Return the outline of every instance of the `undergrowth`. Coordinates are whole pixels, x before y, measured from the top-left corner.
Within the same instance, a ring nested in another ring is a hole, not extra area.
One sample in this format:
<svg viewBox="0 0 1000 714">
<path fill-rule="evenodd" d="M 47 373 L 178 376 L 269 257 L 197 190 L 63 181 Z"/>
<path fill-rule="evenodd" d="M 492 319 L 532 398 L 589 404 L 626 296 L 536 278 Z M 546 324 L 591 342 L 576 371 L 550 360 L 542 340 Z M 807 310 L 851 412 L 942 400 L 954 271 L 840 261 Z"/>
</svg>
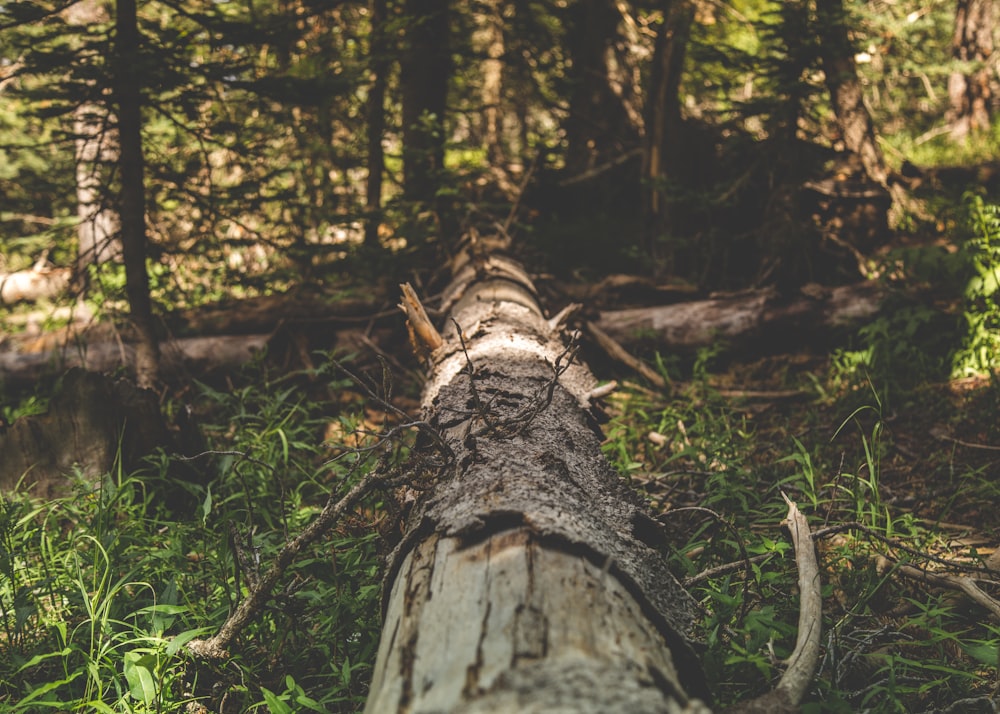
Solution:
<svg viewBox="0 0 1000 714">
<path fill-rule="evenodd" d="M 631 384 L 614 396 L 605 452 L 631 483 L 644 493 L 671 534 L 675 549 L 669 554 L 677 575 L 704 607 L 705 671 L 721 706 L 769 691 L 776 683 L 795 644 L 798 617 L 797 576 L 790 540 L 781 525 L 787 510 L 780 493 L 786 493 L 807 516 L 818 540 L 824 602 L 821 666 L 803 711 L 812 712 L 937 712 L 962 701 L 963 711 L 986 711 L 999 683 L 1000 629 L 966 599 L 899 576 L 900 566 L 941 568 L 920 553 L 981 564 L 974 546 L 952 546 L 935 522 L 889 503 L 883 483 L 892 437 L 880 392 L 868 383 L 864 390 L 846 389 L 829 399 L 843 373 L 830 371 L 823 391 L 810 386 L 812 400 L 775 415 L 773 407 L 759 412 L 744 401 L 722 398 L 702 373 L 688 383 L 677 382 L 670 398 Z M 989 477 L 970 469 L 965 476 L 972 488 L 988 489 Z"/>
<path fill-rule="evenodd" d="M 191 639 L 212 634 L 239 600 L 249 581 L 265 569 L 279 548 L 319 511 L 331 490 L 342 492 L 367 469 L 346 443 L 365 417 L 359 401 L 351 399 L 350 383 L 328 372 L 273 377 L 259 364 L 232 385 L 198 385 L 191 407 L 201 416 L 209 449 L 191 463 L 204 478 L 181 485 L 169 476 L 173 455 L 159 454 L 141 473 L 109 473 L 96 488 L 79 478 L 66 495 L 44 503 L 24 496 L 4 500 L 0 509 L 0 709 L 9 712 L 72 711 L 139 712 L 198 711 L 355 711 L 363 700 L 377 643 L 379 531 L 374 522 L 385 509 L 373 498 L 294 562 L 268 607 L 244 633 L 223 665 L 192 661 L 184 646 Z M 164 503 L 183 503 L 184 512 L 169 512 Z M 182 486 L 187 498 L 174 498 Z"/>
</svg>

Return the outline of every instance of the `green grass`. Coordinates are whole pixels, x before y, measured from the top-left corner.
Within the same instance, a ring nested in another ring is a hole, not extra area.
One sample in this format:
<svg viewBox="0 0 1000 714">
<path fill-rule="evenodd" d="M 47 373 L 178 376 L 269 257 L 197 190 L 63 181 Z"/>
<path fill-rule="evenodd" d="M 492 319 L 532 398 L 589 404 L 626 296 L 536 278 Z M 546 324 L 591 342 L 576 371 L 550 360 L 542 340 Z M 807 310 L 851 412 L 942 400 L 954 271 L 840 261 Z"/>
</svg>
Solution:
<svg viewBox="0 0 1000 714">
<path fill-rule="evenodd" d="M 965 698 L 982 702 L 996 687 L 1000 632 L 981 611 L 953 593 L 934 591 L 899 576 L 879 556 L 889 552 L 901 562 L 926 567 L 927 561 L 889 545 L 887 539 L 939 556 L 974 556 L 974 548 L 946 549 L 947 534 L 907 510 L 890 506 L 883 494 L 893 438 L 879 394 L 869 383 L 866 390 L 841 389 L 836 399 L 829 398 L 843 372 L 827 373 L 825 395 L 815 390 L 813 401 L 758 415 L 741 403 L 721 398 L 710 386 L 704 373 L 687 382 L 675 381 L 676 395 L 668 398 L 632 385 L 614 396 L 605 450 L 622 474 L 646 495 L 674 536 L 671 558 L 677 574 L 704 607 L 705 669 L 721 706 L 769 691 L 783 672 L 781 662 L 794 648 L 798 615 L 797 576 L 789 539 L 781 523 L 787 511 L 780 494 L 785 491 L 807 516 L 813 530 L 851 523 L 863 525 L 828 534 L 817 543 L 823 580 L 824 610 L 821 666 L 804 709 L 811 712 L 898 712 L 931 710 Z M 965 489 L 984 491 L 991 479 L 971 468 L 965 472 Z M 724 564 L 748 564 L 706 577 L 699 574 Z M 666 438 L 648 439 L 650 431 Z"/>
<path fill-rule="evenodd" d="M 249 578 L 264 568 L 279 548 L 319 511 L 331 489 L 341 491 L 363 474 L 322 440 L 325 426 L 336 421 L 342 434 L 356 425 L 358 405 L 334 413 L 327 401 L 309 397 L 307 374 L 272 381 L 263 368 L 255 368 L 242 386 L 218 390 L 202 384 L 194 407 L 202 416 L 211 445 L 216 452 L 194 462 L 209 478 L 205 485 L 187 484 L 189 509 L 181 514 L 164 510 L 164 489 L 177 489 L 167 473 L 172 458 L 163 454 L 139 474 L 110 473 L 97 487 L 79 480 L 67 496 L 43 503 L 22 495 L 0 503 L 0 710 L 12 712 L 71 711 L 174 712 L 193 702 L 228 711 L 356 711 L 363 701 L 378 636 L 379 535 L 372 523 L 380 503 L 371 500 L 295 562 L 267 608 L 232 648 L 232 658 L 218 665 L 193 661 L 183 645 L 192 638 L 212 635 L 244 592 Z M 350 391 L 346 381 L 323 381 L 335 389 Z M 238 564 L 237 545 L 249 562 Z"/>
</svg>

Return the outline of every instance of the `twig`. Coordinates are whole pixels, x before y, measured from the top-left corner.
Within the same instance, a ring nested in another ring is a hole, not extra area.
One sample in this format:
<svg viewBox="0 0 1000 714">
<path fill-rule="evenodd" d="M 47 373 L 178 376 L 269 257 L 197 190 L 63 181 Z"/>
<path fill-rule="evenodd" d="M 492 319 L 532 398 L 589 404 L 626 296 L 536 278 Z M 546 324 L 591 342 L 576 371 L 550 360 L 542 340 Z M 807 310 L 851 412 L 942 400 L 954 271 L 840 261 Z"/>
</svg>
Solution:
<svg viewBox="0 0 1000 714">
<path fill-rule="evenodd" d="M 932 428 L 929 433 L 936 438 L 945 441 L 949 441 L 963 447 L 974 449 L 992 451 L 1000 451 L 1000 446 L 996 446 L 965 441 L 948 435 L 942 428 Z"/>
<path fill-rule="evenodd" d="M 641 154 L 641 149 L 634 149 L 618 156 L 605 163 L 559 182 L 559 187 L 565 187 L 584 182 L 597 177 L 606 172 L 616 167 Z"/>
<path fill-rule="evenodd" d="M 742 560 L 740 564 L 744 566 L 745 573 L 744 580 L 744 591 L 749 591 L 753 583 L 753 575 L 751 565 L 752 561 L 747 550 L 743 539 L 738 530 L 718 513 L 711 509 L 700 506 L 687 506 L 678 508 L 673 508 L 665 512 L 661 517 L 667 517 L 684 512 L 694 512 L 705 513 L 723 525 L 733 536 L 739 550 Z M 740 612 L 736 619 L 737 622 L 742 622 L 750 606 L 748 598 L 744 598 Z M 702 575 L 695 575 L 692 580 L 696 581 Z"/>
<path fill-rule="evenodd" d="M 954 560 L 929 554 L 890 538 L 862 524 L 856 522 L 852 522 L 823 528 L 813 533 L 812 537 L 814 541 L 828 536 L 847 531 L 856 531 L 862 533 L 872 539 L 877 540 L 893 548 L 901 551 L 920 559 L 940 564 L 944 566 L 971 573 L 988 573 L 990 569 L 958 562 Z"/>
<path fill-rule="evenodd" d="M 801 703 L 815 674 L 820 652 L 822 604 L 820 575 L 813 541 L 806 518 L 798 509 L 795 503 L 782 493 L 783 498 L 788 506 L 788 513 L 784 522 L 790 532 L 796 558 L 800 596 L 800 609 L 796 645 L 788 661 L 789 665 L 776 687 L 776 692 L 786 697 L 796 706 Z"/>
<path fill-rule="evenodd" d="M 750 557 L 745 560 L 730 562 L 704 570 L 695 575 L 688 577 L 683 580 L 683 586 L 688 587 L 697 584 L 705 580 L 732 572 L 743 570 L 747 571 L 751 570 L 750 566 L 755 563 L 759 563 L 775 557 L 780 557 L 775 553 L 765 553 Z"/>
<path fill-rule="evenodd" d="M 222 659 L 228 657 L 228 648 L 270 597 L 275 585 L 301 550 L 319 538 L 340 519 L 345 512 L 380 484 L 382 476 L 380 469 L 374 469 L 336 502 L 332 493 L 319 516 L 279 552 L 269 570 L 253 584 L 246 596 L 228 618 L 215 635 L 205 640 L 191 640 L 186 647 L 196 656 L 207 659 Z"/>
<path fill-rule="evenodd" d="M 452 316 L 451 320 L 455 327 L 462 351 L 465 356 L 471 394 L 476 411 L 489 431 L 495 430 L 496 426 L 491 420 L 491 415 L 488 409 L 482 400 L 475 382 L 475 368 L 468 352 L 464 337 L 462 328 L 456 319 Z M 471 432 L 472 420 L 468 423 L 467 433 Z"/>
<path fill-rule="evenodd" d="M 637 372 L 652 384 L 661 389 L 666 389 L 668 385 L 663 377 L 645 363 L 632 355 L 593 322 L 587 321 L 585 325 L 587 332 L 610 357 Z"/>
</svg>

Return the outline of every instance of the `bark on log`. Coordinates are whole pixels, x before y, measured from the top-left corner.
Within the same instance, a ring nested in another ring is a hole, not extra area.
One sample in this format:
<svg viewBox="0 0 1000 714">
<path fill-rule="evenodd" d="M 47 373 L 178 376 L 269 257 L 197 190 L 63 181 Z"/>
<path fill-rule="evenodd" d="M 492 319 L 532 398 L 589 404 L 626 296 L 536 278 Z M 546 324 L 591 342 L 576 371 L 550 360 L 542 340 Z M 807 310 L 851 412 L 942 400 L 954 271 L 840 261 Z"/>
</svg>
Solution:
<svg viewBox="0 0 1000 714">
<path fill-rule="evenodd" d="M 809 285 L 799 296 L 784 298 L 771 289 L 746 292 L 735 295 L 655 307 L 601 312 L 596 325 L 613 339 L 626 345 L 642 341 L 679 348 L 699 348 L 723 339 L 734 346 L 763 345 L 770 343 L 778 350 L 788 348 L 790 341 L 799 346 L 818 339 L 828 338 L 837 331 L 874 317 L 879 311 L 885 296 L 885 290 L 873 281 L 858 284 L 829 288 Z"/>
<path fill-rule="evenodd" d="M 366 712 L 674 712 L 703 710 L 707 695 L 694 649 L 694 603 L 668 571 L 659 527 L 602 456 L 598 431 L 589 413 L 589 394 L 596 384 L 586 367 L 569 363 L 566 345 L 541 314 L 530 282 L 515 263 L 493 256 L 473 258 L 460 269 L 444 300 L 454 321 L 443 328 L 444 343 L 431 354 L 429 379 L 423 395 L 425 418 L 452 451 L 451 467 L 428 488 L 409 519 L 407 533 L 391 558 L 386 578 L 385 622 Z"/>
</svg>

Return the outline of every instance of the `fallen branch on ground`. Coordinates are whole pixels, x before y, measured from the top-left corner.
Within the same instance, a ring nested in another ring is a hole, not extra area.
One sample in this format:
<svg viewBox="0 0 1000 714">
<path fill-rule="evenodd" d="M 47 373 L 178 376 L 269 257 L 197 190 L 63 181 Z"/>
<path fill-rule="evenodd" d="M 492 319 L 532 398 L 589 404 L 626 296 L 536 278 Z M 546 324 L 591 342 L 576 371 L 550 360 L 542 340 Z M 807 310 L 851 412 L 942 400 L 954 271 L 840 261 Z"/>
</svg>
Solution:
<svg viewBox="0 0 1000 714">
<path fill-rule="evenodd" d="M 962 592 L 975 602 L 989 611 L 994 618 L 1000 621 L 1000 602 L 990 596 L 977 585 L 975 580 L 968 576 L 931 572 L 909 565 L 892 563 L 888 559 L 883 557 L 879 561 L 880 570 L 892 568 L 901 575 L 915 581 L 925 583 L 932 586 L 945 588 Z"/>
</svg>

